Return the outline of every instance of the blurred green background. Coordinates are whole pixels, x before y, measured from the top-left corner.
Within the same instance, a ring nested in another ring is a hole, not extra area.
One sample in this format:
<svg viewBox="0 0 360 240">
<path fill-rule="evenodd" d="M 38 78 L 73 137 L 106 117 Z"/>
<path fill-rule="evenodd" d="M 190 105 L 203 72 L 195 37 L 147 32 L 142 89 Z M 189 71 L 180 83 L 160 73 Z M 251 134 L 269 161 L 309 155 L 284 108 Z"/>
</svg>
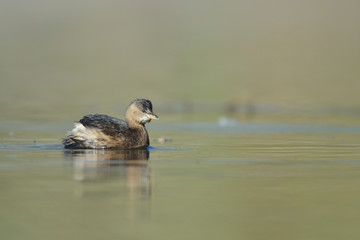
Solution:
<svg viewBox="0 0 360 240">
<path fill-rule="evenodd" d="M 144 1 L 104 1 L 84 0 L 47 1 L 43 0 L 19 1 L 1 0 L 0 15 L 1 38 L 0 45 L 0 106 L 2 119 L 75 119 L 88 112 L 103 112 L 122 116 L 125 106 L 135 98 L 148 98 L 152 100 L 158 113 L 236 112 L 241 106 L 246 105 L 245 112 L 261 111 L 261 106 L 265 106 L 263 112 L 272 111 L 268 106 L 273 106 L 277 109 L 300 111 L 326 109 L 337 109 L 330 114 L 336 115 L 346 109 L 357 119 L 359 115 L 360 59 L 360 2 L 347 0 L 291 1 L 244 0 L 240 1 L 166 1 L 162 0 Z"/>
</svg>

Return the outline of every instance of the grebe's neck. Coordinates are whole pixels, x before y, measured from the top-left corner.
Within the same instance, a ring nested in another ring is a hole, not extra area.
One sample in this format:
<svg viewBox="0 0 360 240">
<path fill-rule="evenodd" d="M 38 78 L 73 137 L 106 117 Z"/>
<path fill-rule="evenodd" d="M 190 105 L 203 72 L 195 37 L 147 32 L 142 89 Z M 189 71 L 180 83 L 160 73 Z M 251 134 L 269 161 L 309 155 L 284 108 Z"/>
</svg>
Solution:
<svg viewBox="0 0 360 240">
<path fill-rule="evenodd" d="M 145 124 L 142 124 L 138 122 L 132 117 L 129 117 L 126 113 L 126 115 L 125 119 L 128 125 L 131 130 L 132 135 L 133 133 L 134 138 L 139 146 L 147 146 L 150 144 L 149 139 L 148 133 L 145 127 Z"/>
<path fill-rule="evenodd" d="M 142 124 L 141 124 L 135 120 L 131 118 L 127 118 L 127 116 L 125 119 L 127 123 L 130 128 L 139 129 L 145 128 L 146 127 Z"/>
</svg>

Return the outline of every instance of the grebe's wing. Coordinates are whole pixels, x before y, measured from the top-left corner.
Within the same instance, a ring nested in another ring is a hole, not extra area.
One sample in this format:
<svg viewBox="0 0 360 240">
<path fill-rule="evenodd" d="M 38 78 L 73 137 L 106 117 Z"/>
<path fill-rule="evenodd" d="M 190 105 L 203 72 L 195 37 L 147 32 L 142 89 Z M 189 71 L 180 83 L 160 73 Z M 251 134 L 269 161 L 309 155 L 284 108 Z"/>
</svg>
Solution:
<svg viewBox="0 0 360 240">
<path fill-rule="evenodd" d="M 99 114 L 95 114 L 93 115 L 87 115 L 85 116 L 79 121 L 84 127 L 89 128 L 96 128 L 100 130 L 104 133 L 108 135 L 118 135 L 124 132 L 128 127 L 127 123 L 123 120 L 113 117 L 108 116 L 108 115 Z"/>
</svg>

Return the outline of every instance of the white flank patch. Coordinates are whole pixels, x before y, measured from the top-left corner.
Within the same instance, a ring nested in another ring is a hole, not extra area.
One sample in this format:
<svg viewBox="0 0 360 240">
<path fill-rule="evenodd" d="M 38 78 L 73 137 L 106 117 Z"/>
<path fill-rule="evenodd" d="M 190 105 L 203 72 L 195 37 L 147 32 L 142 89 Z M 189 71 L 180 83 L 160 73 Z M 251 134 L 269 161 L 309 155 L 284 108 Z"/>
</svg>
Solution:
<svg viewBox="0 0 360 240">
<path fill-rule="evenodd" d="M 106 138 L 106 136 L 104 133 L 97 129 L 91 128 L 87 128 L 83 126 L 80 122 L 75 122 L 74 124 L 75 128 L 72 130 L 70 134 L 76 139 L 91 142 L 93 142 L 99 139 L 100 138 Z"/>
</svg>

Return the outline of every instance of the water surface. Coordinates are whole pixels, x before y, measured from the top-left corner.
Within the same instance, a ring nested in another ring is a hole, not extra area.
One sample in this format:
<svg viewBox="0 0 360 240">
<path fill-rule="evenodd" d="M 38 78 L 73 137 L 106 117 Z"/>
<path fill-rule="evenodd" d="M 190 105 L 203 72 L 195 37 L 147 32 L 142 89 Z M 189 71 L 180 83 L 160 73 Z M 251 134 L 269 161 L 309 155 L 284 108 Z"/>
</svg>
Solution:
<svg viewBox="0 0 360 240">
<path fill-rule="evenodd" d="M 360 235 L 358 228 L 360 221 L 360 146 L 360 135 L 357 127 L 348 127 L 271 124 L 246 124 L 224 125 L 212 123 L 156 124 L 150 129 L 152 148 L 132 151 L 118 150 L 64 150 L 56 138 L 57 134 L 43 126 L 43 132 L 28 126 L 28 132 L 7 134 L 8 128 L 2 128 L 3 136 L 0 146 L 0 224 L 0 231 L 3 239 L 62 239 L 66 238 L 97 239 L 298 239 L 357 239 Z M 161 136 L 171 140 L 162 144 L 155 140 Z"/>
</svg>

